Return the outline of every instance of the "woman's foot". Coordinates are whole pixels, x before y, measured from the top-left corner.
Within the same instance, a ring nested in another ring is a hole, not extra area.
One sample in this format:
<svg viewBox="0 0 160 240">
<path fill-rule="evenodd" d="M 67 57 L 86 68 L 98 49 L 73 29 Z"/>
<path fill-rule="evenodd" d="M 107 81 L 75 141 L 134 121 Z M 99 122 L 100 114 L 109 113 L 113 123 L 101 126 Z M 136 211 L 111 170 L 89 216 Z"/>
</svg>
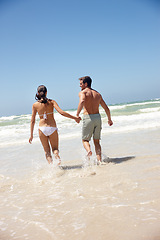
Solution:
<svg viewBox="0 0 160 240">
<path fill-rule="evenodd" d="M 49 164 L 53 164 L 53 160 L 51 156 L 47 156 L 49 157 L 46 157 Z"/>
<path fill-rule="evenodd" d="M 59 159 L 59 161 L 57 165 L 59 165 L 57 166 L 61 165 L 61 159 Z"/>
<path fill-rule="evenodd" d="M 55 159 L 59 160 L 58 161 L 58 165 L 57 163 L 58 167 L 61 163 L 61 160 L 59 154 L 59 150 L 55 150 L 54 153 Z"/>
</svg>

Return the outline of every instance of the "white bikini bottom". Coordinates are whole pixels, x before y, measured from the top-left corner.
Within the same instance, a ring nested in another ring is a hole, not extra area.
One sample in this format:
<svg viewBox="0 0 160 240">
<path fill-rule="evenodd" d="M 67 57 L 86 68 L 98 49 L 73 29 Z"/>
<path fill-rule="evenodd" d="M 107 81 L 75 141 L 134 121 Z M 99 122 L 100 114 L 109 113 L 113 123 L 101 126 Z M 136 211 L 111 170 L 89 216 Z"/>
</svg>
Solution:
<svg viewBox="0 0 160 240">
<path fill-rule="evenodd" d="M 50 136 L 52 134 L 57 130 L 59 129 L 56 127 L 52 127 L 42 126 L 40 127 L 39 125 L 39 130 L 46 136 Z"/>
</svg>

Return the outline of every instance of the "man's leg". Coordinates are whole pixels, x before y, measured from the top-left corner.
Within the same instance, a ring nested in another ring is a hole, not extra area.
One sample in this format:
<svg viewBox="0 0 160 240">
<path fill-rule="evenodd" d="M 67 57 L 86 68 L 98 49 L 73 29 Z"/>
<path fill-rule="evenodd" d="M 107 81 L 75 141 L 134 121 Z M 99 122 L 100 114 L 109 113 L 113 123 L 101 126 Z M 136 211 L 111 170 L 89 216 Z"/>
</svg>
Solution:
<svg viewBox="0 0 160 240">
<path fill-rule="evenodd" d="M 91 148 L 89 142 L 90 141 L 82 140 L 83 144 L 84 147 L 87 152 L 87 155 L 88 157 L 93 155 L 92 154 Z"/>
<path fill-rule="evenodd" d="M 101 146 L 99 141 L 101 140 L 98 139 L 94 139 L 95 150 L 97 158 L 97 159 L 100 163 L 102 161 L 101 156 Z"/>
</svg>

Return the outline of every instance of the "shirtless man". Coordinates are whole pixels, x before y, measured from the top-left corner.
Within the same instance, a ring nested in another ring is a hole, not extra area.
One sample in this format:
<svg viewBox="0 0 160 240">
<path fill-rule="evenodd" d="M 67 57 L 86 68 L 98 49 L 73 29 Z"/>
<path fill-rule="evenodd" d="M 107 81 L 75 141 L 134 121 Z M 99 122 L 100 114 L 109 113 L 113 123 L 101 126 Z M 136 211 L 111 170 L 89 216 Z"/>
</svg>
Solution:
<svg viewBox="0 0 160 240">
<path fill-rule="evenodd" d="M 93 138 L 95 149 L 96 154 L 98 162 L 98 163 L 102 163 L 101 152 L 100 138 L 101 132 L 101 117 L 99 113 L 99 106 L 100 104 L 105 111 L 108 118 L 108 122 L 109 126 L 113 125 L 111 118 L 110 110 L 109 109 L 102 97 L 100 93 L 95 90 L 91 88 L 92 79 L 88 76 L 83 77 L 79 78 L 80 82 L 81 91 L 79 94 L 79 104 L 77 110 L 77 116 L 78 118 L 81 111 L 83 107 L 83 116 L 82 139 L 83 145 L 86 151 L 87 151 L 87 155 L 89 158 L 92 154 L 91 148 L 89 142 L 93 134 Z"/>
</svg>

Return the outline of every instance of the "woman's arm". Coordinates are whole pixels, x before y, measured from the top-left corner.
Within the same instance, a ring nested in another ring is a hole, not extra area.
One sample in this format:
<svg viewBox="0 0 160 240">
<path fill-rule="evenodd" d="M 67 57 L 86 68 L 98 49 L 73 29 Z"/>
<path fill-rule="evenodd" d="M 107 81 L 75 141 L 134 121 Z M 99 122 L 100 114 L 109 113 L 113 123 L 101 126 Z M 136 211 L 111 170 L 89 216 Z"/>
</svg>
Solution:
<svg viewBox="0 0 160 240">
<path fill-rule="evenodd" d="M 31 145 L 33 138 L 33 132 L 35 123 L 35 119 L 37 111 L 33 103 L 32 110 L 32 114 L 30 128 L 30 135 L 29 142 Z"/>
<path fill-rule="evenodd" d="M 54 107 L 57 111 L 58 112 L 63 116 L 67 117 L 68 118 L 74 119 L 77 123 L 79 123 L 81 119 L 80 117 L 76 117 L 72 115 L 71 115 L 68 113 L 62 110 L 58 105 L 56 101 L 52 101 L 54 102 L 53 105 Z"/>
</svg>

